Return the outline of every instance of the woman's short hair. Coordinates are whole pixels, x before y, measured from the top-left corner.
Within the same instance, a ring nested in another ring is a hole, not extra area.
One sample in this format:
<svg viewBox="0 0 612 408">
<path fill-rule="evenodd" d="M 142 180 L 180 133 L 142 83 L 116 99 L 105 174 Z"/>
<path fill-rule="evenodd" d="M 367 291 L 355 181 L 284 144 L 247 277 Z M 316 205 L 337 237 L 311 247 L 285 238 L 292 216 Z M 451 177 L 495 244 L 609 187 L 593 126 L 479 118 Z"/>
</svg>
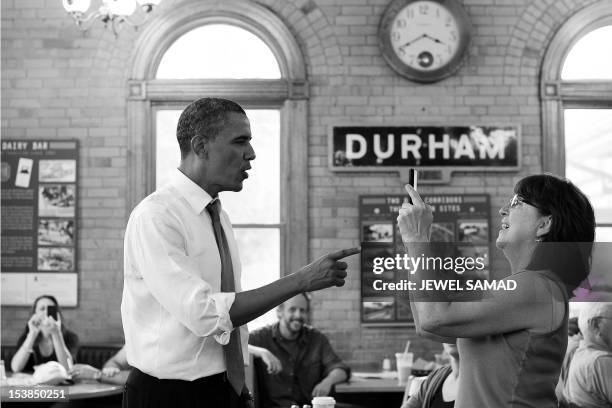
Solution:
<svg viewBox="0 0 612 408">
<path fill-rule="evenodd" d="M 550 215 L 552 220 L 550 231 L 545 235 L 541 237 L 542 241 L 536 248 L 528 269 L 549 269 L 556 275 L 572 290 L 587 278 L 591 267 L 591 255 L 593 242 L 595 238 L 595 216 L 591 203 L 584 193 L 569 180 L 551 174 L 530 175 L 520 180 L 515 187 L 514 192 L 537 208 L 544 215 Z"/>
</svg>

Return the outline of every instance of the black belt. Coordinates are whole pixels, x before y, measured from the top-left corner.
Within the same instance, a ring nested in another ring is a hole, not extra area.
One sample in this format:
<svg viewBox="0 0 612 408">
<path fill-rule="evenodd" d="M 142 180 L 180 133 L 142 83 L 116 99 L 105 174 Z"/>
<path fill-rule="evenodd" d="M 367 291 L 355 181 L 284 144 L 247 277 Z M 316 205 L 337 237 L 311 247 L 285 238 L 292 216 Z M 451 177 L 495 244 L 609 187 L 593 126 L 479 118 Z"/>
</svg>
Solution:
<svg viewBox="0 0 612 408">
<path fill-rule="evenodd" d="M 164 385 L 182 387 L 203 386 L 201 385 L 212 386 L 216 384 L 220 385 L 227 382 L 227 377 L 226 372 L 216 374 L 209 376 L 199 378 L 191 381 L 187 380 L 173 379 L 160 379 L 145 373 L 134 367 L 133 366 L 127 381 L 128 384 L 136 386 L 141 385 L 147 386 Z"/>
</svg>

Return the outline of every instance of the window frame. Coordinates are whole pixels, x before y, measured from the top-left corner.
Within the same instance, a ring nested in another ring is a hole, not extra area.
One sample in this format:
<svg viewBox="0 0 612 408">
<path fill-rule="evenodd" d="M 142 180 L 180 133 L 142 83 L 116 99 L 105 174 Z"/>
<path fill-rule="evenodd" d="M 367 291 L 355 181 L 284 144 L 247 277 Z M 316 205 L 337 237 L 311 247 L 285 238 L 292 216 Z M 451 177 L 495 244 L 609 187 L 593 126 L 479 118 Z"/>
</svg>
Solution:
<svg viewBox="0 0 612 408">
<path fill-rule="evenodd" d="M 126 193 L 126 214 L 130 214 L 134 206 L 155 189 L 155 112 L 160 109 L 183 106 L 203 96 L 223 97 L 236 101 L 246 109 L 279 109 L 281 142 L 280 150 L 280 192 L 281 276 L 295 271 L 308 261 L 308 201 L 307 144 L 307 118 L 308 84 L 303 56 L 295 38 L 281 20 L 273 13 L 260 5 L 233 0 L 227 0 L 223 2 L 205 1 L 179 5 L 165 13 L 157 13 L 137 39 L 132 59 L 132 65 L 127 87 L 128 150 L 127 154 L 128 186 Z M 281 74 L 281 79 L 155 79 L 157 68 L 166 50 L 182 35 L 195 28 L 207 24 L 231 24 L 249 31 L 261 38 L 270 48 L 278 61 Z"/>
<path fill-rule="evenodd" d="M 564 108 L 585 108 L 612 107 L 612 80 L 561 80 L 561 73 L 565 59 L 575 44 L 587 33 L 602 26 L 612 24 L 612 5 L 601 2 L 584 8 L 566 21 L 553 38 L 547 50 L 543 61 L 541 74 L 540 89 L 542 113 L 542 166 L 544 171 L 565 176 L 565 161 Z"/>
<path fill-rule="evenodd" d="M 587 7 L 578 12 L 566 21 L 554 36 L 547 50 L 543 61 L 541 77 L 542 136 L 543 170 L 555 174 L 565 176 L 566 165 L 565 156 L 565 124 L 564 113 L 565 109 L 583 109 L 612 108 L 612 80 L 593 80 L 589 79 L 581 80 L 561 80 L 561 74 L 566 57 L 582 37 L 588 33 L 600 27 L 612 24 L 612 4 L 601 2 Z M 612 223 L 597 223 L 597 227 L 612 227 Z"/>
</svg>

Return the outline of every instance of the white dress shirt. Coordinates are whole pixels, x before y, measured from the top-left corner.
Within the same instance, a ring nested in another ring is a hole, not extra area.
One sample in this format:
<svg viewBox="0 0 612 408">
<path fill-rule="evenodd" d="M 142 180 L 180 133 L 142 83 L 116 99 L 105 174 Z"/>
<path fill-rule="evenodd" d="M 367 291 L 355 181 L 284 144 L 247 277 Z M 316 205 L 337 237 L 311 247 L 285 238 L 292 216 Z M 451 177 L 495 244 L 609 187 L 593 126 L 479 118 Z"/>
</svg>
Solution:
<svg viewBox="0 0 612 408">
<path fill-rule="evenodd" d="M 222 345 L 228 342 L 233 325 L 230 320 L 229 311 L 235 298 L 235 293 L 221 293 L 221 261 L 210 218 L 205 208 L 213 198 L 177 169 L 170 182 L 147 197 L 132 211 L 126 229 L 124 243 L 124 285 L 121 311 L 126 343 L 126 351 L 129 364 L 150 375 L 162 379 L 192 380 L 226 371 Z M 232 259 L 236 291 L 241 291 L 240 279 L 241 271 L 238 251 L 230 221 L 225 212 L 221 211 L 220 218 L 228 243 Z M 248 332 L 245 325 L 240 327 L 244 363 L 248 365 Z"/>
</svg>

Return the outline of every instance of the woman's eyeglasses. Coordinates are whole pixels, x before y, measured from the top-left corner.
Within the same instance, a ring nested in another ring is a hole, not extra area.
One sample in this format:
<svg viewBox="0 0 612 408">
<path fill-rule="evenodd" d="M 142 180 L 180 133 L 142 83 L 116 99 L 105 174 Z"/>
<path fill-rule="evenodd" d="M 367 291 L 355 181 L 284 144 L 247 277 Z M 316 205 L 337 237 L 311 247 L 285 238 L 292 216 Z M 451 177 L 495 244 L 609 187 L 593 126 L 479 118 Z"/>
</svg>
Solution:
<svg viewBox="0 0 612 408">
<path fill-rule="evenodd" d="M 515 194 L 512 198 L 508 204 L 509 208 L 514 208 L 523 203 L 526 204 L 530 205 L 539 209 L 539 206 L 536 205 L 517 194 Z"/>
</svg>

